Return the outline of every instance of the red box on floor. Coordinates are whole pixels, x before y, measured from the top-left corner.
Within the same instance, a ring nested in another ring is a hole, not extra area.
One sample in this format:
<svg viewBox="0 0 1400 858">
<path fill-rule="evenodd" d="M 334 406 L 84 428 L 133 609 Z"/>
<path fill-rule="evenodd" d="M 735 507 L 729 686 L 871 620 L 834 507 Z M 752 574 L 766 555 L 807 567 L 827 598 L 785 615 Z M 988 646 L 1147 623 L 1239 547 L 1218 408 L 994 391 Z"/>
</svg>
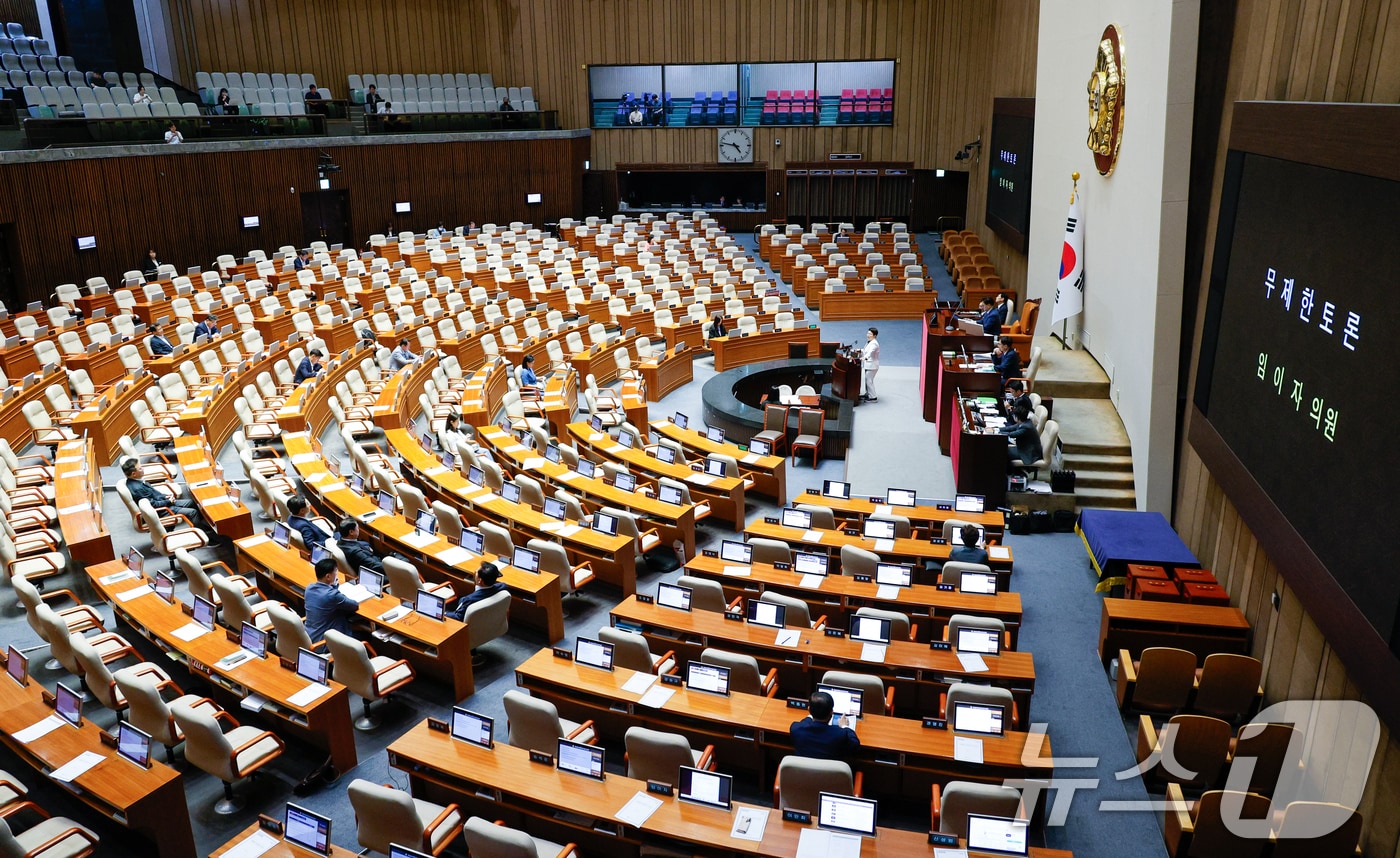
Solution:
<svg viewBox="0 0 1400 858">
<path fill-rule="evenodd" d="M 1211 571 L 1203 569 L 1178 567 L 1173 569 L 1172 574 L 1176 581 L 1180 584 L 1192 583 L 1205 584 L 1220 584 Z"/>
<path fill-rule="evenodd" d="M 1142 580 L 1169 581 L 1166 570 L 1161 566 L 1142 564 L 1127 564 L 1127 583 L 1125 589 L 1126 598 L 1138 598 L 1137 594 L 1138 590 L 1137 583 Z"/>
<path fill-rule="evenodd" d="M 1137 583 L 1137 589 L 1133 597 L 1140 600 L 1161 601 L 1181 601 L 1181 594 L 1175 582 L 1165 580 L 1139 579 Z"/>
<path fill-rule="evenodd" d="M 1228 592 L 1219 584 L 1197 583 L 1186 583 L 1182 585 L 1187 603 L 1207 605 L 1230 606 L 1230 600 Z"/>
</svg>

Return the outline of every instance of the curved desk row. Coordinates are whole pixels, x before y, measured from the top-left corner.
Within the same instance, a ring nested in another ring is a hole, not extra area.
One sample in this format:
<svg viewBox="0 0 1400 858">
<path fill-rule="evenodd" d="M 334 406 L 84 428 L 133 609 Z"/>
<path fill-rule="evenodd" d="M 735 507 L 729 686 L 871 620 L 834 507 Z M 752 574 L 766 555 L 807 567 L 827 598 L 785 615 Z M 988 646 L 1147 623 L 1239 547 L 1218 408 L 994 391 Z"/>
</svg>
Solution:
<svg viewBox="0 0 1400 858">
<path fill-rule="evenodd" d="M 786 456 L 760 456 L 732 442 L 715 442 L 708 439 L 704 433 L 692 428 L 683 429 L 674 423 L 671 417 L 663 417 L 650 421 L 650 427 L 660 435 L 682 445 L 684 449 L 692 451 L 703 457 L 713 453 L 728 455 L 738 460 L 741 475 L 754 481 L 753 490 L 774 500 L 780 505 L 787 504 L 786 473 L 788 461 Z"/>
<path fill-rule="evenodd" d="M 191 495 L 198 504 L 205 519 L 218 533 L 231 539 L 239 539 L 253 534 L 252 515 L 250 509 L 242 502 L 240 489 L 225 482 L 222 467 L 206 445 L 201 435 L 186 435 L 175 439 L 174 448 L 183 478 L 189 487 Z"/>
<path fill-rule="evenodd" d="M 86 439 L 59 443 L 54 461 L 55 506 L 63 542 L 72 560 L 85 564 L 101 563 L 116 557 L 111 537 L 105 525 L 102 509 L 102 484 L 93 441 Z"/>
<path fill-rule="evenodd" d="M 805 344 L 808 356 L 816 356 L 820 350 L 820 329 L 816 327 L 802 327 L 784 331 L 777 330 L 740 336 L 736 333 L 723 337 L 712 337 L 709 341 L 709 348 L 714 354 L 716 371 L 721 372 L 739 366 L 789 358 L 789 347 L 794 344 Z"/>
</svg>

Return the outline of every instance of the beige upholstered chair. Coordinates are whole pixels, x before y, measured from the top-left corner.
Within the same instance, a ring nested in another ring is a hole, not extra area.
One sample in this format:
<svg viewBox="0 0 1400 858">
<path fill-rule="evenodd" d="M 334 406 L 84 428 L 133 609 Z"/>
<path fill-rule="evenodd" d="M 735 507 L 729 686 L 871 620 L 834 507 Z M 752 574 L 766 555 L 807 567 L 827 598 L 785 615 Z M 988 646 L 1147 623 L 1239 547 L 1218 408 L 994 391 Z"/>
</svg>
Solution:
<svg viewBox="0 0 1400 858">
<path fill-rule="evenodd" d="M 772 667 L 766 675 L 761 674 L 757 660 L 751 656 L 708 647 L 702 651 L 700 660 L 704 663 L 727 668 L 730 672 L 730 688 L 732 692 L 775 697 L 778 691 L 777 680 L 777 669 Z"/>
<path fill-rule="evenodd" d="M 240 726 L 226 711 L 211 715 L 207 712 L 184 704 L 174 703 L 169 708 L 178 728 L 186 737 L 185 757 L 189 763 L 223 781 L 224 798 L 215 805 L 215 811 L 223 816 L 236 813 L 244 803 L 233 795 L 233 782 L 249 776 L 281 755 L 285 747 L 283 741 L 271 732 L 250 726 Z M 226 721 L 233 726 L 225 733 L 218 721 Z"/>
<path fill-rule="evenodd" d="M 882 680 L 877 676 L 869 674 L 833 670 L 824 672 L 821 683 L 857 689 L 862 692 L 862 710 L 863 714 L 893 715 L 894 686 L 886 689 Z"/>
<path fill-rule="evenodd" d="M 641 635 L 609 626 L 601 626 L 598 631 L 598 640 L 614 646 L 613 662 L 615 666 L 646 673 L 666 674 L 675 673 L 678 667 L 673 649 L 659 655 L 654 654 L 650 651 L 646 638 Z"/>
<path fill-rule="evenodd" d="M 518 747 L 553 754 L 557 752 L 557 741 L 560 737 L 592 745 L 595 740 L 592 720 L 580 723 L 562 719 L 553 703 L 532 697 L 523 692 L 512 689 L 505 692 L 502 698 L 508 721 L 508 744 Z"/>
<path fill-rule="evenodd" d="M 1181 711 L 1186 707 L 1196 677 L 1196 655 L 1190 651 L 1169 647 L 1148 647 L 1143 650 L 1139 660 L 1133 660 L 1127 650 L 1120 650 L 1116 687 L 1118 706 L 1122 709 L 1170 713 Z M 1251 699 L 1254 689 L 1252 684 L 1248 689 Z"/>
<path fill-rule="evenodd" d="M 824 792 L 860 796 L 862 778 L 859 772 L 853 775 L 850 767 L 845 761 L 825 760 L 789 755 L 780 763 L 774 788 L 774 807 L 796 809 L 816 813 L 819 803 L 819 793 Z"/>
<path fill-rule="evenodd" d="M 462 816 L 456 803 L 445 806 L 414 798 L 408 793 L 387 785 L 380 785 L 357 777 L 348 785 L 347 793 L 356 817 L 358 844 L 366 849 L 385 854 L 390 851 L 390 844 L 402 845 L 434 855 L 440 854 L 461 831 Z"/>
<path fill-rule="evenodd" d="M 877 618 L 890 620 L 891 625 L 890 634 L 891 640 L 914 640 L 914 630 L 908 615 L 901 612 L 867 607 L 861 607 L 855 612 L 856 616 Z"/>
<path fill-rule="evenodd" d="M 506 827 L 502 824 L 494 824 L 480 817 L 470 817 L 463 827 L 463 837 L 473 858 L 577 858 L 576 846 L 572 843 L 561 844 L 535 837 L 518 830 Z"/>
<path fill-rule="evenodd" d="M 482 659 L 476 651 L 480 647 L 490 641 L 505 635 L 509 629 L 509 613 L 512 597 L 508 590 L 503 590 L 485 599 L 469 604 L 463 620 L 468 627 L 469 645 L 473 653 L 473 665 L 481 666 Z"/>
<path fill-rule="evenodd" d="M 752 550 L 752 562 L 765 564 L 792 563 L 792 553 L 789 544 L 784 541 L 759 537 L 752 537 L 747 541 Z"/>
<path fill-rule="evenodd" d="M 357 730 L 368 731 L 378 728 L 379 722 L 371 713 L 371 702 L 384 698 L 413 681 L 416 673 L 406 660 L 377 656 L 367 644 L 333 629 L 328 629 L 325 634 L 325 640 L 333 661 L 334 679 L 347 687 L 364 700 L 363 716 L 353 723 Z"/>
<path fill-rule="evenodd" d="M 22 858 L 39 858 L 43 856 L 60 856 L 64 858 L 84 858 L 95 853 L 99 842 L 98 834 L 65 817 L 52 817 L 44 810 L 31 802 L 25 801 L 13 808 L 4 816 L 0 816 L 0 855 Z M 30 810 L 39 815 L 42 821 L 19 834 L 15 834 L 9 822 L 20 809 Z"/>
<path fill-rule="evenodd" d="M 679 769 L 684 766 L 714 771 L 713 745 L 707 745 L 703 750 L 695 751 L 683 735 L 659 731 L 639 726 L 632 726 L 625 733 L 626 759 L 628 767 L 627 777 L 641 780 L 653 780 L 674 784 L 678 782 Z"/>
<path fill-rule="evenodd" d="M 692 592 L 691 605 L 693 609 L 721 612 L 728 610 L 722 586 L 717 581 L 685 575 L 681 575 L 677 580 L 678 585 L 690 588 Z"/>
<path fill-rule="evenodd" d="M 184 740 L 184 736 L 176 724 L 169 708 L 173 702 L 204 711 L 212 717 L 221 709 L 210 699 L 193 694 L 183 694 L 169 703 L 162 697 L 160 687 L 154 678 L 135 668 L 118 670 L 113 677 L 116 687 L 128 703 L 126 718 L 132 725 L 151 735 L 153 739 L 166 747 L 166 762 L 173 762 L 175 746 Z"/>
<path fill-rule="evenodd" d="M 933 785 L 931 805 L 932 809 L 932 826 L 935 831 L 967 838 L 967 817 L 969 813 L 975 813 L 1010 818 L 1020 817 L 1021 796 L 1020 791 L 1008 786 L 957 781 L 951 781 L 945 786 Z"/>
</svg>

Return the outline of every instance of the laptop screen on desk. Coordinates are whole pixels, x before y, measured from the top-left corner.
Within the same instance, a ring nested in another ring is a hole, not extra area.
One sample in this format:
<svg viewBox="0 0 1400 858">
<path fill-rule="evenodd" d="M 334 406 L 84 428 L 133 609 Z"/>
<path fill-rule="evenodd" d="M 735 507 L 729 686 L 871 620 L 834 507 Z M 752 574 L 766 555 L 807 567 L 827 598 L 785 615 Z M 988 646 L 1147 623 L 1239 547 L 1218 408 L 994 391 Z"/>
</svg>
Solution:
<svg viewBox="0 0 1400 858">
<path fill-rule="evenodd" d="M 174 603 L 174 581 L 172 577 L 165 573 L 157 573 L 153 580 L 153 588 L 156 594 L 168 603 Z"/>
<path fill-rule="evenodd" d="M 680 799 L 729 810 L 731 806 L 732 779 L 730 775 L 685 766 L 679 768 L 679 784 L 678 795 Z"/>
<path fill-rule="evenodd" d="M 349 479 L 349 486 L 354 492 L 362 494 L 364 489 L 364 479 L 359 473 L 352 473 Z"/>
<path fill-rule="evenodd" d="M 580 458 L 578 465 L 578 471 L 581 476 L 591 479 L 596 475 L 596 465 L 589 459 Z"/>
<path fill-rule="evenodd" d="M 519 486 L 512 482 L 504 482 L 500 493 L 502 498 L 512 503 L 520 503 L 521 499 L 521 492 Z"/>
<path fill-rule="evenodd" d="M 708 427 L 706 433 L 706 438 L 710 441 L 716 443 L 724 443 L 725 439 L 725 433 L 723 429 L 719 427 Z"/>
<path fill-rule="evenodd" d="M 679 429 L 688 429 L 688 415 L 676 411 L 673 418 L 673 422 Z"/>
<path fill-rule="evenodd" d="M 290 531 L 287 525 L 281 522 L 277 522 L 273 526 L 271 534 L 271 539 L 277 544 L 283 548 L 288 548 L 290 543 Z"/>
<path fill-rule="evenodd" d="M 558 444 L 550 443 L 546 445 L 544 453 L 546 460 L 551 463 L 556 464 L 560 463 L 561 456 Z"/>
<path fill-rule="evenodd" d="M 461 534 L 459 542 L 459 546 L 475 554 L 481 554 L 484 549 L 484 537 L 479 531 L 468 529 L 464 529 Z"/>
<path fill-rule="evenodd" d="M 863 692 L 858 689 L 842 686 L 823 683 L 818 683 L 816 690 L 828 693 L 832 696 L 834 702 L 832 723 L 836 723 L 836 719 L 843 715 L 857 720 L 862 717 Z"/>
<path fill-rule="evenodd" d="M 118 755 L 143 768 L 149 767 L 150 759 L 151 736 L 128 722 L 119 722 L 118 727 L 118 734 L 117 751 Z"/>
<path fill-rule="evenodd" d="M 822 792 L 819 795 L 818 820 L 819 827 L 849 832 L 865 836 L 874 836 L 876 828 L 877 801 L 830 793 Z"/>
<path fill-rule="evenodd" d="M 129 570 L 136 572 L 142 572 L 144 564 L 144 559 L 140 552 L 136 549 L 132 548 L 124 555 L 124 559 Z"/>
<path fill-rule="evenodd" d="M 535 573 L 539 572 L 541 556 L 540 552 L 521 547 L 515 547 L 512 554 L 511 565 L 528 572 Z"/>
<path fill-rule="evenodd" d="M 617 443 L 625 449 L 631 449 L 633 446 L 633 437 L 628 431 L 621 431 L 617 438 Z"/>
<path fill-rule="evenodd" d="M 620 490 L 628 492 L 635 492 L 636 484 L 636 477 L 629 473 L 617 473 L 615 480 L 615 486 Z"/>
<path fill-rule="evenodd" d="M 594 415 L 590 421 L 590 428 L 595 432 L 601 432 L 603 428 L 601 417 Z"/>
<path fill-rule="evenodd" d="M 658 488 L 658 498 L 663 503 L 674 505 L 681 505 L 683 502 L 683 497 L 679 487 L 667 485 L 660 485 Z"/>
<path fill-rule="evenodd" d="M 967 845 L 969 850 L 984 851 L 1023 856 L 1028 854 L 1028 820 L 969 813 L 967 817 Z"/>
<path fill-rule="evenodd" d="M 75 727 L 81 725 L 81 696 L 63 683 L 57 683 L 55 690 L 55 711 L 58 716 Z"/>
<path fill-rule="evenodd" d="M 192 612 L 193 621 L 210 631 L 214 630 L 217 609 L 213 602 L 195 594 Z"/>
<path fill-rule="evenodd" d="M 912 567 L 908 565 L 884 563 L 877 563 L 875 578 L 878 585 L 891 585 L 903 587 L 909 587 L 912 583 Z"/>
<path fill-rule="evenodd" d="M 434 513 L 429 510 L 419 510 L 415 517 L 414 526 L 416 530 L 424 534 L 431 535 L 436 533 L 437 527 L 437 521 Z"/>
<path fill-rule="evenodd" d="M 993 573 L 963 571 L 960 576 L 960 591 L 966 593 L 995 595 L 997 591 L 997 575 Z"/>
<path fill-rule="evenodd" d="M 752 624 L 784 629 L 786 608 L 784 605 L 762 601 L 761 599 L 750 599 L 747 604 L 747 621 Z"/>
<path fill-rule="evenodd" d="M 784 508 L 782 512 L 781 522 L 783 526 L 801 529 L 805 530 L 811 527 L 812 516 L 810 512 L 793 508 Z"/>
<path fill-rule="evenodd" d="M 298 846 L 323 855 L 329 854 L 331 821 L 328 817 L 322 816 L 299 806 L 289 803 L 286 807 L 284 834 L 285 840 Z"/>
<path fill-rule="evenodd" d="M 729 695 L 729 688 L 730 670 L 725 667 L 707 664 L 697 661 L 690 661 L 687 666 L 686 686 L 691 689 L 724 695 Z"/>
<path fill-rule="evenodd" d="M 827 576 L 829 560 L 827 555 L 803 552 L 794 552 L 794 572 L 803 575 L 816 575 Z"/>
<path fill-rule="evenodd" d="M 676 455 L 675 450 L 667 446 L 662 445 L 655 448 L 656 458 L 662 462 L 668 464 L 674 464 L 676 460 Z"/>
<path fill-rule="evenodd" d="M 454 707 L 452 712 L 451 735 L 456 739 L 489 749 L 493 747 L 493 719 L 460 707 Z"/>
<path fill-rule="evenodd" d="M 571 772 L 602 780 L 604 776 L 604 749 L 560 738 L 557 747 L 557 765 L 560 770 Z"/>
<path fill-rule="evenodd" d="M 578 663 L 606 670 L 613 670 L 613 645 L 589 638 L 581 637 L 576 639 L 575 654 L 575 659 Z"/>
<path fill-rule="evenodd" d="M 691 610 L 692 588 L 663 583 L 658 585 L 657 603 L 663 606 L 686 611 Z"/>
<path fill-rule="evenodd" d="M 296 666 L 296 674 L 302 678 L 314 683 L 324 685 L 328 678 L 329 657 L 304 648 L 299 648 Z"/>
<path fill-rule="evenodd" d="M 857 641 L 881 644 L 888 644 L 890 640 L 891 620 L 884 618 L 861 616 L 851 616 L 850 623 L 850 638 Z"/>
<path fill-rule="evenodd" d="M 964 732 L 995 736 L 1001 736 L 1005 733 L 1003 724 L 1005 709 L 1003 705 L 958 701 L 953 704 L 952 719 L 952 726 L 955 732 Z"/>
<path fill-rule="evenodd" d="M 309 562 L 313 567 L 322 560 L 331 556 L 328 549 L 321 545 L 313 545 L 310 552 Z"/>
<path fill-rule="evenodd" d="M 824 480 L 823 485 L 822 494 L 827 497 L 845 500 L 849 499 L 850 495 L 850 484 L 844 482 L 828 480 Z"/>
<path fill-rule="evenodd" d="M 720 557 L 722 561 L 747 564 L 751 563 L 752 547 L 745 543 L 723 540 L 720 551 Z"/>
<path fill-rule="evenodd" d="M 895 539 L 895 523 L 891 521 L 868 519 L 864 523 L 863 530 L 863 534 L 866 538 L 879 539 Z"/>
<path fill-rule="evenodd" d="M 1003 635 L 998 630 L 960 627 L 955 644 L 956 648 L 959 652 L 968 652 L 989 655 L 999 655 Z"/>
<path fill-rule="evenodd" d="M 479 467 L 474 465 L 469 467 L 467 477 L 470 483 L 476 486 L 480 487 L 484 485 L 484 471 Z"/>
<path fill-rule="evenodd" d="M 770 455 L 772 451 L 772 445 L 766 439 L 752 438 L 749 443 L 749 448 L 750 452 L 756 455 L 765 456 Z"/>
<path fill-rule="evenodd" d="M 566 512 L 566 506 L 556 498 L 548 497 L 544 500 L 543 514 L 547 517 L 557 520 L 564 520 Z"/>
<path fill-rule="evenodd" d="M 262 658 L 266 655 L 267 641 L 267 632 L 266 632 L 247 622 L 243 622 L 240 631 L 240 648 L 252 653 L 258 658 Z"/>
<path fill-rule="evenodd" d="M 377 505 L 380 510 L 386 513 L 393 513 L 395 509 L 395 498 L 390 492 L 381 489 L 378 493 L 377 500 Z"/>
<path fill-rule="evenodd" d="M 975 513 L 983 513 L 985 510 L 985 497 L 980 495 L 966 495 L 960 494 L 955 496 L 955 501 L 954 508 L 956 512 Z"/>
<path fill-rule="evenodd" d="M 390 843 L 389 858 L 433 858 L 433 856 L 395 843 Z"/>
<path fill-rule="evenodd" d="M 891 506 L 908 507 L 912 507 L 916 506 L 916 494 L 915 490 L 892 488 L 887 489 L 887 503 Z"/>
<path fill-rule="evenodd" d="M 6 671 L 13 680 L 23 687 L 27 685 L 28 671 L 28 659 L 14 646 L 10 645 L 7 652 Z M 687 610 L 689 600 L 687 595 Z"/>
<path fill-rule="evenodd" d="M 360 567 L 358 577 L 358 583 L 362 586 L 374 597 L 379 597 L 383 595 L 385 576 L 382 574 L 366 567 Z"/>
<path fill-rule="evenodd" d="M 615 516 L 601 512 L 595 512 L 593 518 L 593 529 L 609 536 L 616 536 L 618 532 L 618 520 Z"/>
<path fill-rule="evenodd" d="M 442 620 L 444 615 L 445 601 L 444 597 L 425 590 L 419 590 L 416 595 L 414 608 L 416 612 L 435 620 Z"/>
<path fill-rule="evenodd" d="M 705 473 L 711 476 L 718 477 L 722 477 L 726 476 L 727 468 L 727 463 L 718 459 L 710 458 L 705 461 Z"/>
</svg>

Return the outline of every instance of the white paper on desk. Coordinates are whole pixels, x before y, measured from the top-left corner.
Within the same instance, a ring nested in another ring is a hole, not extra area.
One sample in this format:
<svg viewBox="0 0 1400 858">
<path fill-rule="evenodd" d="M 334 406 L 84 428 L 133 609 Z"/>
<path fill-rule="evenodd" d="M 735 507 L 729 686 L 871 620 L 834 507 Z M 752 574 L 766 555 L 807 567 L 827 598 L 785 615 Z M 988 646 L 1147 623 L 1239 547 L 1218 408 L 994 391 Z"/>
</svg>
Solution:
<svg viewBox="0 0 1400 858">
<path fill-rule="evenodd" d="M 686 481 L 702 486 L 707 486 L 714 482 L 717 478 L 708 474 L 698 473 L 693 473 L 686 478 Z"/>
<path fill-rule="evenodd" d="M 805 589 L 820 589 L 824 581 L 824 576 L 816 574 L 808 574 L 802 576 L 799 586 Z"/>
<path fill-rule="evenodd" d="M 802 535 L 802 541 L 806 542 L 819 543 L 822 541 L 822 531 L 815 529 L 809 529 Z"/>
<path fill-rule="evenodd" d="M 236 504 L 239 502 L 237 498 L 226 496 L 221 496 L 203 501 L 204 505 L 209 507 L 218 506 L 229 504 Z"/>
<path fill-rule="evenodd" d="M 739 460 L 745 464 L 752 464 L 756 463 L 762 459 L 761 455 L 754 453 L 748 453 Z"/>
<path fill-rule="evenodd" d="M 373 596 L 368 589 L 359 583 L 342 582 L 338 588 L 341 594 L 359 603 L 364 602 Z"/>
<path fill-rule="evenodd" d="M 564 529 L 567 525 L 567 523 L 562 521 L 552 521 L 548 522 L 545 522 L 540 525 L 540 529 L 546 532 L 555 533 Z"/>
<path fill-rule="evenodd" d="M 62 456 L 55 459 L 53 464 L 70 464 L 82 462 L 86 459 L 81 455 L 73 455 L 71 456 Z"/>
<path fill-rule="evenodd" d="M 862 661 L 875 663 L 883 663 L 886 655 L 886 646 L 881 644 L 863 643 L 860 658 Z"/>
<path fill-rule="evenodd" d="M 1004 560 L 1010 558 L 1010 552 L 1009 548 L 1002 546 L 992 546 L 987 549 L 989 557 L 992 559 Z"/>
<path fill-rule="evenodd" d="M 639 791 L 620 809 L 614 814 L 615 818 L 633 827 L 639 828 L 647 821 L 654 812 L 662 806 L 663 802 L 659 799 L 643 791 Z"/>
<path fill-rule="evenodd" d="M 862 838 L 857 835 L 848 835 L 817 829 L 805 829 L 800 832 L 798 845 L 795 858 L 859 858 Z"/>
<path fill-rule="evenodd" d="M 13 738 L 22 744 L 26 744 L 35 740 L 62 726 L 65 722 L 58 715 L 50 715 L 32 725 L 14 733 Z"/>
<path fill-rule="evenodd" d="M 248 711 L 257 712 L 262 710 L 269 702 L 268 698 L 258 694 L 250 692 L 240 701 L 240 707 Z"/>
<path fill-rule="evenodd" d="M 892 552 L 894 549 L 895 543 L 893 539 L 875 539 L 875 552 Z"/>
<path fill-rule="evenodd" d="M 246 548 L 249 547 L 253 547 L 270 541 L 270 537 L 260 534 L 240 540 L 240 545 Z"/>
<path fill-rule="evenodd" d="M 326 483 L 319 486 L 319 490 L 327 492 L 338 491 L 348 488 L 345 482 L 338 480 Z"/>
<path fill-rule="evenodd" d="M 137 577 L 137 573 L 130 570 L 124 570 L 124 571 L 105 576 L 99 578 L 99 582 L 105 586 L 109 585 Z"/>
<path fill-rule="evenodd" d="M 104 755 L 90 751 L 84 751 L 72 760 L 52 771 L 49 776 L 55 780 L 66 783 L 72 781 L 108 758 Z"/>
<path fill-rule="evenodd" d="M 91 505 L 87 504 L 78 504 L 57 509 L 57 513 L 61 515 L 70 515 L 82 512 L 86 510 L 91 509 Z"/>
<path fill-rule="evenodd" d="M 782 629 L 777 631 L 775 639 L 775 644 L 779 646 L 788 647 L 796 647 L 800 641 L 801 633 L 799 630 L 791 629 Z"/>
<path fill-rule="evenodd" d="M 877 588 L 876 598 L 884 600 L 889 600 L 893 601 L 898 599 L 899 593 L 902 588 L 896 585 L 879 585 Z"/>
<path fill-rule="evenodd" d="M 449 565 L 454 565 L 469 559 L 473 556 L 471 552 L 458 546 L 451 546 L 451 547 L 439 552 L 435 556 L 441 561 Z"/>
<path fill-rule="evenodd" d="M 956 736 L 954 740 L 954 757 L 956 761 L 980 764 L 984 763 L 983 748 L 983 740 L 979 738 Z"/>
<path fill-rule="evenodd" d="M 512 453 L 525 452 L 528 448 L 521 444 L 515 443 L 502 448 L 502 452 L 514 454 Z"/>
<path fill-rule="evenodd" d="M 558 475 L 557 478 L 566 482 L 571 482 L 582 478 L 581 475 L 573 471 L 567 471 Z"/>
<path fill-rule="evenodd" d="M 223 858 L 258 858 L 277 846 L 280 841 L 264 831 L 258 830 L 225 852 Z"/>
<path fill-rule="evenodd" d="M 968 858 L 968 852 L 964 849 L 934 848 L 934 858 Z"/>
<path fill-rule="evenodd" d="M 589 434 L 588 439 L 589 442 L 597 442 L 604 439 L 604 438 L 609 437 L 604 433 L 599 433 L 593 432 Z"/>
<path fill-rule="evenodd" d="M 207 628 L 197 623 L 191 622 L 173 631 L 172 635 L 178 639 L 187 642 L 192 641 L 210 632 Z"/>
<path fill-rule="evenodd" d="M 417 548 L 423 548 L 437 541 L 438 537 L 433 534 L 424 533 L 417 531 L 412 531 L 400 537 L 402 541 Z"/>
<path fill-rule="evenodd" d="M 653 674 L 637 671 L 621 686 L 622 690 L 641 695 L 648 691 L 655 683 L 657 677 Z"/>
<path fill-rule="evenodd" d="M 531 470 L 542 467 L 547 464 L 547 459 L 540 457 L 528 457 L 522 463 L 522 467 Z"/>
<path fill-rule="evenodd" d="M 499 499 L 500 496 L 489 490 L 468 499 L 474 503 L 479 504 L 491 503 Z"/>
<path fill-rule="evenodd" d="M 986 672 L 988 667 L 985 661 L 979 653 L 971 652 L 958 652 L 957 656 L 964 671 L 969 673 L 980 672 Z"/>
<path fill-rule="evenodd" d="M 656 709 L 663 707 L 675 693 L 673 689 L 661 686 L 654 686 L 647 691 L 638 701 L 640 705 Z"/>
<path fill-rule="evenodd" d="M 452 469 L 440 465 L 429 469 L 424 472 L 426 476 L 437 476 L 448 472 Z"/>
<path fill-rule="evenodd" d="M 115 595 L 115 597 L 118 601 L 125 602 L 135 599 L 154 591 L 149 583 L 142 585 Z"/>
<path fill-rule="evenodd" d="M 321 458 L 319 454 L 312 452 L 293 455 L 290 459 L 291 463 L 295 465 L 318 461 Z"/>
<path fill-rule="evenodd" d="M 330 692 L 330 686 L 316 683 L 309 683 L 306 687 L 287 698 L 287 702 L 295 706 L 304 707 Z"/>
<path fill-rule="evenodd" d="M 305 478 L 306 481 L 316 483 L 327 476 L 329 472 L 323 471 L 319 471 L 314 473 L 308 474 Z M 191 486 L 192 489 L 199 486 Z M 211 485 L 214 481 L 210 481 Z"/>
<path fill-rule="evenodd" d="M 880 504 L 875 507 L 874 515 L 879 516 L 887 516 L 893 514 L 893 507 L 888 504 Z"/>
<path fill-rule="evenodd" d="M 724 566 L 722 569 L 722 574 L 731 577 L 747 577 L 751 576 L 751 567 L 747 566 Z"/>
<path fill-rule="evenodd" d="M 758 842 L 762 841 L 770 811 L 768 809 L 752 807 L 742 807 L 737 811 L 730 833 L 731 838 L 747 840 Z"/>
<path fill-rule="evenodd" d="M 574 524 L 565 524 L 565 526 L 559 529 L 558 533 L 560 537 L 567 538 L 579 533 L 583 528 Z"/>
</svg>

